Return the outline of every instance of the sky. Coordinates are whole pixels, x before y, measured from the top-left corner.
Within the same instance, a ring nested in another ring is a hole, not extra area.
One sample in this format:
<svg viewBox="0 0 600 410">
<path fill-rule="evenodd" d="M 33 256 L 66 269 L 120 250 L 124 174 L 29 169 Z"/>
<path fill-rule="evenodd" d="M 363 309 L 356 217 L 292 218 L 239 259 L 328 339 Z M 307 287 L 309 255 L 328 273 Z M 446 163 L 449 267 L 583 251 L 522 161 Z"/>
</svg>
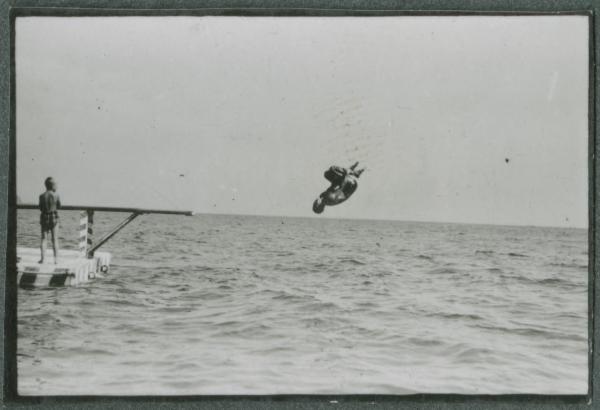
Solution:
<svg viewBox="0 0 600 410">
<path fill-rule="evenodd" d="M 178 209 L 210 213 L 402 220 L 575 227 L 587 227 L 588 101 L 588 18 L 584 16 L 405 16 L 397 17 L 18 17 L 16 25 L 16 89 L 17 193 L 23 203 L 35 203 L 47 176 L 55 177 L 63 204 Z M 366 168 L 352 197 L 340 206 L 328 207 L 320 217 L 312 214 L 312 202 L 328 185 L 322 174 L 332 164 L 347 166 L 356 161 Z"/>
</svg>

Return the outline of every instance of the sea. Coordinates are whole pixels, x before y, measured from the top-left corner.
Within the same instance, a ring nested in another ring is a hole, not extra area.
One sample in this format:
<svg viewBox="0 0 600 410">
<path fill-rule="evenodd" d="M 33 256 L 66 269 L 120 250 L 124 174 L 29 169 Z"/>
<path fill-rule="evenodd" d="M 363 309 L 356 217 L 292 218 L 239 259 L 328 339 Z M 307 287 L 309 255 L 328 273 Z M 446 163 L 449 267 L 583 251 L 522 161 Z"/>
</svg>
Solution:
<svg viewBox="0 0 600 410">
<path fill-rule="evenodd" d="M 169 215 L 141 215 L 102 247 L 113 254 L 109 273 L 79 287 L 18 289 L 17 388 L 21 395 L 208 395 L 337 394 L 373 394 L 400 395 L 420 393 L 493 394 L 522 393 L 547 394 L 587 394 L 588 388 L 588 231 L 575 229 L 384 221 L 221 215 L 173 216 Z M 18 213 L 17 246 L 39 247 L 38 212 L 25 210 Z M 76 248 L 79 213 L 65 210 L 61 214 L 60 243 L 63 248 Z M 96 212 L 95 235 L 100 236 L 128 215 Z"/>
</svg>

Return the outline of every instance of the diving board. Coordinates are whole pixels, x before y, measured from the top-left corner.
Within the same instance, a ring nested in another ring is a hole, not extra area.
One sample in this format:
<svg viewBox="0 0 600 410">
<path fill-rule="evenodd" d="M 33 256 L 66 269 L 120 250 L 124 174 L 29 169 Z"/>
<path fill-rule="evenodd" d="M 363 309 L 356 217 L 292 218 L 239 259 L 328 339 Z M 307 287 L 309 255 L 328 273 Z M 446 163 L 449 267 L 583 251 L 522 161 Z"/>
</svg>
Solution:
<svg viewBox="0 0 600 410">
<path fill-rule="evenodd" d="M 59 210 L 89 210 L 101 212 L 117 212 L 126 213 L 149 214 L 167 214 L 191 216 L 194 215 L 193 211 L 178 210 L 151 209 L 128 207 L 108 207 L 84 205 L 62 205 Z M 18 204 L 16 209 L 34 209 L 38 210 L 39 208 L 37 204 Z"/>
<path fill-rule="evenodd" d="M 188 211 L 115 207 L 100 207 L 84 205 L 61 206 L 60 210 L 77 210 L 81 211 L 77 250 L 67 250 L 59 249 L 58 264 L 49 263 L 39 264 L 40 252 L 38 248 L 17 247 L 17 282 L 22 288 L 65 286 L 76 286 L 107 273 L 109 269 L 112 256 L 107 252 L 96 251 L 117 233 L 138 216 L 146 214 L 162 214 L 191 216 L 194 212 Z M 94 243 L 93 230 L 94 215 L 96 211 L 103 212 L 118 212 L 131 214 L 104 236 Z M 36 204 L 18 204 L 17 209 L 39 209 Z M 53 253 L 51 248 L 46 250 L 46 260 L 52 260 Z"/>
</svg>

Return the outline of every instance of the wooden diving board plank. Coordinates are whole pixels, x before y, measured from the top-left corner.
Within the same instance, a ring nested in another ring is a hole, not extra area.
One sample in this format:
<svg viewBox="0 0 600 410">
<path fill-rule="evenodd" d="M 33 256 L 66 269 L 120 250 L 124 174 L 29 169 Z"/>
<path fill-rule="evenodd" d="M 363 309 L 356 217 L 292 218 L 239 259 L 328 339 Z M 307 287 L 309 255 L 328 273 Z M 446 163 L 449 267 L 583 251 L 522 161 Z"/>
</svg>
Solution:
<svg viewBox="0 0 600 410">
<path fill-rule="evenodd" d="M 59 210 L 91 210 L 101 212 L 121 212 L 126 213 L 149 214 L 162 214 L 183 215 L 190 216 L 194 215 L 193 211 L 177 210 L 150 209 L 140 208 L 114 207 L 82 205 L 62 205 Z M 39 209 L 38 204 L 17 204 L 17 209 Z"/>
</svg>

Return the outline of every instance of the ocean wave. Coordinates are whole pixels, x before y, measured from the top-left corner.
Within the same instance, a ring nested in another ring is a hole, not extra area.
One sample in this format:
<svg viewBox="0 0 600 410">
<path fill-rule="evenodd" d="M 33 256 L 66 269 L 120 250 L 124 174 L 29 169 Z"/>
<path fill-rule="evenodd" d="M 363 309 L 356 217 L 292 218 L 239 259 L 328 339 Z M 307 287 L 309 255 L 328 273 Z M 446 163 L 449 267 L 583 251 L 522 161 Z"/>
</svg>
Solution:
<svg viewBox="0 0 600 410">
<path fill-rule="evenodd" d="M 550 266 L 562 268 L 573 269 L 578 269 L 587 270 L 588 268 L 588 264 L 568 263 L 560 263 L 552 262 L 548 264 Z"/>
<path fill-rule="evenodd" d="M 338 305 L 332 302 L 313 302 L 305 305 L 300 308 L 305 311 L 311 311 L 311 312 L 327 310 L 335 310 L 340 309 Z"/>
<path fill-rule="evenodd" d="M 272 332 L 272 327 L 264 324 L 250 324 L 243 326 L 243 322 L 231 321 L 225 326 L 220 327 L 227 327 L 227 329 L 223 329 L 216 332 L 210 336 L 219 338 L 224 337 L 230 338 L 233 337 L 240 337 L 246 339 L 250 338 L 264 337 L 268 337 Z"/>
<path fill-rule="evenodd" d="M 464 363 L 471 363 L 484 361 L 486 362 L 490 362 L 491 358 L 497 354 L 493 349 L 478 347 L 468 347 L 458 351 L 454 354 L 454 358 Z"/>
<path fill-rule="evenodd" d="M 378 308 L 380 305 L 377 303 L 370 301 L 362 301 L 355 303 L 355 305 L 360 308 Z"/>
<path fill-rule="evenodd" d="M 455 274 L 460 273 L 460 271 L 456 269 L 448 267 L 442 267 L 438 268 L 432 269 L 426 272 L 427 274 L 440 275 L 451 274 Z"/>
<path fill-rule="evenodd" d="M 571 334 L 531 327 L 519 327 L 511 328 L 503 326 L 498 326 L 479 324 L 474 324 L 472 327 L 504 333 L 514 334 L 529 337 L 538 337 L 570 340 L 579 341 L 587 340 L 587 338 L 583 338 L 579 335 Z"/>
<path fill-rule="evenodd" d="M 309 295 L 305 296 L 298 295 L 289 293 L 281 290 L 279 294 L 272 297 L 272 300 L 276 300 L 288 302 L 299 302 L 297 303 L 305 302 L 309 300 L 314 300 L 314 297 Z"/>
<path fill-rule="evenodd" d="M 469 320 L 473 321 L 486 320 L 482 316 L 475 314 L 460 313 L 438 312 L 427 314 L 425 316 L 434 317 L 440 317 L 446 319 L 457 320 Z"/>
<path fill-rule="evenodd" d="M 312 317 L 307 317 L 299 319 L 298 322 L 307 327 L 312 328 L 310 327 L 324 328 L 330 330 L 334 328 L 338 328 L 342 321 L 338 319 L 334 318 L 320 317 L 314 316 Z"/>
<path fill-rule="evenodd" d="M 199 300 L 207 301 L 212 300 L 217 300 L 223 298 L 223 294 L 219 292 L 209 291 L 204 291 L 200 293 L 195 297 Z"/>
<path fill-rule="evenodd" d="M 506 254 L 511 257 L 522 258 L 526 258 L 530 257 L 528 255 L 514 252 L 510 252 Z"/>
<path fill-rule="evenodd" d="M 574 282 L 568 279 L 552 277 L 548 278 L 534 278 L 528 277 L 521 275 L 509 275 L 503 274 L 499 276 L 503 279 L 515 281 L 520 282 L 526 284 L 537 285 L 554 286 L 558 285 L 564 287 L 577 287 L 582 286 L 585 284 L 577 282 Z"/>
<path fill-rule="evenodd" d="M 494 254 L 495 252 L 492 250 L 477 250 L 476 249 L 475 254 L 490 255 Z"/>
<path fill-rule="evenodd" d="M 367 263 L 354 258 L 342 258 L 341 257 L 340 262 L 343 262 L 356 265 L 367 265 Z"/>
<path fill-rule="evenodd" d="M 69 349 L 69 351 L 75 354 L 89 354 L 95 356 L 117 356 L 118 353 L 111 351 L 99 348 L 97 348 L 87 349 L 86 347 L 78 346 L 80 347 L 76 347 Z"/>
<path fill-rule="evenodd" d="M 289 346 L 285 346 L 277 345 L 275 346 L 258 349 L 251 351 L 251 353 L 256 354 L 266 355 L 273 354 L 278 354 L 288 352 L 292 352 L 295 350 L 291 347 Z"/>
<path fill-rule="evenodd" d="M 105 305 L 120 306 L 140 307 L 145 306 L 141 301 L 128 297 L 126 298 L 119 299 L 113 298 L 107 298 L 103 299 L 103 304 Z"/>
<path fill-rule="evenodd" d="M 544 285 L 561 285 L 572 286 L 576 286 L 576 284 L 564 279 L 558 278 L 546 278 L 544 279 L 534 280 L 534 282 Z"/>
<path fill-rule="evenodd" d="M 222 322 L 214 323 L 213 326 L 220 327 L 227 327 L 238 326 L 244 323 L 239 321 L 233 320 L 229 320 Z"/>
<path fill-rule="evenodd" d="M 414 345 L 425 347 L 429 347 L 440 346 L 446 344 L 440 339 L 434 339 L 418 337 L 410 337 L 405 341 L 407 342 Z"/>
<path fill-rule="evenodd" d="M 188 270 L 187 269 L 188 272 L 192 271 L 203 272 L 214 272 L 218 270 L 217 268 L 211 266 L 201 265 L 197 265 L 193 266 L 190 266 Z"/>
</svg>

